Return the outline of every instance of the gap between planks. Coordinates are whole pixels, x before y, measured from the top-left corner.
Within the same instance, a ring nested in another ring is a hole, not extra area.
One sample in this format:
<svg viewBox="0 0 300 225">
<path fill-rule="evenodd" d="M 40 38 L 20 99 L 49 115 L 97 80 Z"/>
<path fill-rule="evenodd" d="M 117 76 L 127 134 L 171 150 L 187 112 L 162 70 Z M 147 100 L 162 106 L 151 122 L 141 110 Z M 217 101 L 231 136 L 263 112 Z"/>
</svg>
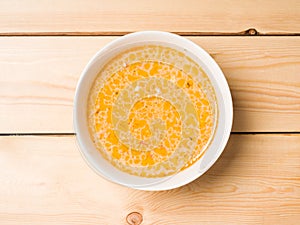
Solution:
<svg viewBox="0 0 300 225">
<path fill-rule="evenodd" d="M 55 136 L 53 137 L 60 136 L 74 136 L 77 134 L 75 133 L 0 133 L 0 137 L 3 136 Z M 300 132 L 296 131 L 292 132 L 231 132 L 231 135 L 277 135 L 279 136 L 284 135 L 300 135 Z"/>
<path fill-rule="evenodd" d="M 98 31 L 100 32 L 4 32 L 0 33 L 0 37 L 3 36 L 7 37 L 8 36 L 63 36 L 122 36 L 136 31 L 118 32 L 102 32 Z M 293 36 L 300 36 L 300 33 L 294 33 L 272 32 L 266 33 L 260 32 L 254 28 L 249 28 L 249 29 L 239 32 L 171 32 L 182 36 L 240 36 Z"/>
</svg>

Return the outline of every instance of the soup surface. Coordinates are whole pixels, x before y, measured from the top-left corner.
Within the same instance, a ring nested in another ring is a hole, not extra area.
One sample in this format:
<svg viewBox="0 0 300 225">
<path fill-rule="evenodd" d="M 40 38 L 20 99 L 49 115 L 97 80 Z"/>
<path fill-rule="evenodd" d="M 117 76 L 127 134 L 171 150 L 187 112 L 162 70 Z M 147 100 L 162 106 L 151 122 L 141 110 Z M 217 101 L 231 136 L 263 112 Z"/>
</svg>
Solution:
<svg viewBox="0 0 300 225">
<path fill-rule="evenodd" d="M 214 90 L 206 74 L 192 59 L 182 52 L 172 48 L 155 45 L 146 45 L 141 47 L 135 47 L 121 53 L 108 62 L 101 70 L 97 76 L 91 89 L 88 102 L 88 121 L 91 137 L 96 147 L 103 156 L 118 169 L 131 174 L 144 177 L 161 177 L 171 175 L 188 167 L 198 160 L 204 153 L 213 136 L 217 115 L 217 105 Z"/>
</svg>

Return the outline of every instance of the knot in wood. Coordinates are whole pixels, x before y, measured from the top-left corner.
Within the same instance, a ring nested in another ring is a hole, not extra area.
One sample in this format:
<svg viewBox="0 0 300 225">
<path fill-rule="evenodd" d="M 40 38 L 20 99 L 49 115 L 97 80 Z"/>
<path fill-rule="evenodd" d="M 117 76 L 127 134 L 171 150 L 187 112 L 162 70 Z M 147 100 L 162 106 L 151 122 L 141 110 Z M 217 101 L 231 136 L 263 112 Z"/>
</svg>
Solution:
<svg viewBox="0 0 300 225">
<path fill-rule="evenodd" d="M 253 36 L 258 34 L 258 31 L 256 29 L 252 28 L 251 28 L 247 30 L 247 34 Z"/>
<path fill-rule="evenodd" d="M 133 213 L 128 214 L 126 218 L 127 223 L 130 225 L 140 225 L 142 223 L 143 219 L 142 215 L 140 213 L 136 212 L 131 212 Z"/>
</svg>

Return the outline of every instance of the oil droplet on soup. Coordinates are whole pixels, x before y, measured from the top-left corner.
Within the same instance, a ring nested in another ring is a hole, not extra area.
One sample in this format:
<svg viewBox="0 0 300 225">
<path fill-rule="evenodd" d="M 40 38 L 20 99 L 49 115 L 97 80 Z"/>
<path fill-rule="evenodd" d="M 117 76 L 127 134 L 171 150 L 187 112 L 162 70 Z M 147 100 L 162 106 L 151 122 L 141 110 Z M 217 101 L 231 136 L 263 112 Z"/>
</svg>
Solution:
<svg viewBox="0 0 300 225">
<path fill-rule="evenodd" d="M 216 97 L 212 86 L 207 76 L 200 66 L 186 55 L 172 48 L 155 45 L 147 45 L 142 47 L 135 47 L 121 53 L 106 64 L 99 73 L 91 89 L 88 102 L 88 122 L 91 137 L 100 153 L 111 163 L 120 170 L 135 175 L 145 177 L 161 177 L 170 175 L 189 167 L 202 157 L 214 134 L 214 129 L 216 125 L 217 111 Z"/>
</svg>

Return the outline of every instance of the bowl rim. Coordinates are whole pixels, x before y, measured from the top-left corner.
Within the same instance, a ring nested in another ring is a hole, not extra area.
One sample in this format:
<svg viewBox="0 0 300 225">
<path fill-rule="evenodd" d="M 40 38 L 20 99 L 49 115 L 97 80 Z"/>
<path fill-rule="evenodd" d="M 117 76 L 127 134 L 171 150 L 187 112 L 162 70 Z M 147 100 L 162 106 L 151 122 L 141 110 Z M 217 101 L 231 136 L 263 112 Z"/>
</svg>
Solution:
<svg viewBox="0 0 300 225">
<path fill-rule="evenodd" d="M 205 173 L 218 159 L 224 150 L 229 138 L 232 127 L 233 119 L 233 109 L 232 98 L 228 84 L 222 71 L 213 58 L 203 49 L 192 41 L 184 37 L 172 33 L 161 31 L 140 31 L 125 35 L 114 40 L 104 46 L 90 59 L 81 74 L 76 87 L 73 110 L 73 124 L 79 151 L 86 162 L 97 174 L 111 182 L 136 189 L 143 190 L 153 191 L 168 190 L 182 186 L 193 181 Z M 128 39 L 133 38 L 133 39 L 156 35 L 161 36 L 167 39 L 173 39 L 188 43 L 193 49 L 192 53 L 196 53 L 199 57 L 201 54 L 201 61 L 207 66 L 209 70 L 213 70 L 215 74 L 209 74 L 206 70 L 206 73 L 211 81 L 212 76 L 217 76 L 219 85 L 222 87 L 221 92 L 224 103 L 225 110 L 224 129 L 222 139 L 218 145 L 217 150 L 213 152 L 214 156 L 208 159 L 204 157 L 208 154 L 205 151 L 204 155 L 190 167 L 182 171 L 184 171 L 189 169 L 195 164 L 201 161 L 205 164 L 202 169 L 198 170 L 193 176 L 189 176 L 182 180 L 178 181 L 176 178 L 177 174 L 173 176 L 165 181 L 156 184 L 144 186 L 133 186 L 119 182 L 111 177 L 106 176 L 94 166 L 92 162 L 88 159 L 84 143 L 78 121 L 80 120 L 78 111 L 80 94 L 79 90 L 81 90 L 85 77 L 91 67 L 98 58 L 109 50 L 112 49 L 121 44 Z"/>
</svg>

